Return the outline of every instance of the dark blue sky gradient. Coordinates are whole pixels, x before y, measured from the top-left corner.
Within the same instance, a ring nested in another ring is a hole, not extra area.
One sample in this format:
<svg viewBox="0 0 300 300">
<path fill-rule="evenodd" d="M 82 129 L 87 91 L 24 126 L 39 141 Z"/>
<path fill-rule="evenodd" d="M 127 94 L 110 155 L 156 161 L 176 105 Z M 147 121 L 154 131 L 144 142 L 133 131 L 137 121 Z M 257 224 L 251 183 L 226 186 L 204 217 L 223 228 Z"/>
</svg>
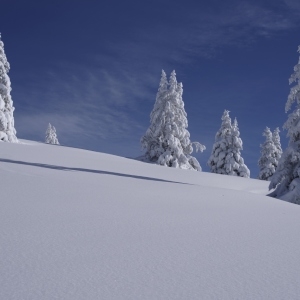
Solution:
<svg viewBox="0 0 300 300">
<path fill-rule="evenodd" d="M 183 82 L 184 92 L 183 97 L 188 117 L 191 139 L 206 144 L 207 150 L 202 154 L 195 154 L 204 170 L 208 171 L 206 164 L 212 148 L 215 134 L 221 123 L 220 119 L 224 109 L 228 109 L 232 118 L 237 117 L 244 146 L 243 157 L 251 172 L 251 177 L 258 177 L 257 161 L 260 155 L 259 145 L 263 142 L 262 132 L 267 125 L 273 130 L 277 126 L 281 128 L 287 117 L 284 108 L 289 90 L 288 79 L 298 59 L 297 47 L 300 42 L 300 2 L 295 0 L 252 1 L 167 1 L 84 1 L 80 0 L 40 1 L 28 1 L 2 0 L 0 26 L 7 56 L 11 66 L 12 95 L 15 107 L 15 121 L 18 138 L 22 138 L 43 141 L 48 121 L 57 128 L 59 140 L 61 144 L 125 156 L 134 157 L 141 155 L 139 140 L 149 126 L 149 115 L 153 106 L 162 68 L 169 74 L 175 68 L 178 81 Z M 281 132 L 283 148 L 287 146 L 286 132 Z"/>
</svg>

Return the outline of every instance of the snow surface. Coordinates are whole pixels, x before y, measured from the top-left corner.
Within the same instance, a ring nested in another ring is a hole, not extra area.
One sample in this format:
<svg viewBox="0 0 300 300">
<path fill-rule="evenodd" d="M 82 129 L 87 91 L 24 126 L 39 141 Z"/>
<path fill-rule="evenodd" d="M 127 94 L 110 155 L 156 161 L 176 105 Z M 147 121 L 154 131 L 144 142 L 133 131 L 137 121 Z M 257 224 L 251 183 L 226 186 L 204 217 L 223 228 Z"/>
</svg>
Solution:
<svg viewBox="0 0 300 300">
<path fill-rule="evenodd" d="M 0 143 L 0 176 L 1 180 L 0 219 L 0 299 L 10 300 L 75 299 L 222 299 L 299 299 L 300 249 L 299 229 L 300 225 L 300 206 L 265 196 L 268 182 L 264 181 L 163 167 L 106 154 L 71 148 L 26 141 L 19 144 Z"/>
</svg>

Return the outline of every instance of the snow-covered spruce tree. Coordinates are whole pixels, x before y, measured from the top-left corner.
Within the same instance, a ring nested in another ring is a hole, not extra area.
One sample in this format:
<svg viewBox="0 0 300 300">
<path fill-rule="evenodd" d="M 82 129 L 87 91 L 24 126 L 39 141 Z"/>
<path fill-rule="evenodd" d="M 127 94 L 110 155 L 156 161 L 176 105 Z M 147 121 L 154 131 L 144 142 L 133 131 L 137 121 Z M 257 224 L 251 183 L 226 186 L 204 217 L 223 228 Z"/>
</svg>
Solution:
<svg viewBox="0 0 300 300">
<path fill-rule="evenodd" d="M 59 145 L 59 142 L 58 141 L 55 127 L 53 126 L 49 123 L 46 131 L 45 143 L 50 144 L 54 144 Z"/>
<path fill-rule="evenodd" d="M 270 180 L 271 176 L 274 174 L 278 163 L 277 159 L 277 155 L 278 151 L 275 145 L 273 140 L 273 136 L 271 131 L 270 128 L 266 127 L 266 128 L 263 133 L 263 134 L 266 138 L 265 142 L 259 146 L 261 146 L 261 156 L 258 162 L 259 168 L 260 168 L 260 172 L 258 178 L 262 180 Z"/>
<path fill-rule="evenodd" d="M 250 177 L 250 171 L 244 163 L 242 156 L 241 158 L 242 142 L 236 118 L 232 126 L 230 115 L 229 117 L 229 111 L 225 110 L 222 116 L 222 122 L 221 127 L 216 134 L 214 143 L 211 155 L 208 161 L 208 165 L 210 168 L 212 173 L 224 174 L 229 175 L 233 175 L 248 178 Z"/>
<path fill-rule="evenodd" d="M 281 145 L 279 132 L 280 132 L 279 128 L 277 127 L 273 132 L 273 141 L 276 148 L 275 158 L 276 158 L 275 166 L 275 170 L 277 168 L 279 160 L 280 160 L 282 153 L 282 149 Z"/>
<path fill-rule="evenodd" d="M 9 78 L 8 73 L 10 69 L 10 65 L 6 57 L 4 50 L 4 45 L 1 39 L 1 32 L 0 35 L 0 141 L 11 142 L 18 142 L 16 135 L 16 131 L 14 127 L 14 120 L 13 113 L 14 111 L 13 102 L 10 94 L 11 90 L 11 83 Z"/>
<path fill-rule="evenodd" d="M 161 165 L 171 167 L 201 171 L 201 167 L 196 158 L 190 155 L 193 151 L 193 144 L 196 148 L 196 151 L 200 150 L 202 152 L 206 147 L 197 142 L 190 142 L 190 135 L 187 129 L 188 125 L 187 119 L 187 115 L 184 108 L 184 103 L 182 99 L 183 90 L 182 83 L 177 83 L 175 70 L 170 75 L 169 83 L 164 71 L 162 71 L 161 79 L 156 97 L 156 101 L 153 109 L 150 115 L 150 126 L 141 140 L 142 147 L 146 150 L 145 157 L 146 161 L 154 162 Z"/>
<path fill-rule="evenodd" d="M 222 121 L 221 126 L 217 133 L 216 134 L 215 138 L 215 142 L 213 146 L 212 152 L 207 164 L 208 164 L 212 173 L 228 174 L 228 173 L 225 166 L 226 164 L 225 160 L 229 147 L 230 149 L 232 128 L 231 119 L 229 115 L 229 111 L 225 110 L 223 114 L 221 119 Z"/>
<path fill-rule="evenodd" d="M 290 90 L 284 111 L 288 112 L 291 108 L 295 101 L 297 103 L 294 111 L 289 116 L 283 127 L 288 132 L 289 142 L 287 149 L 283 153 L 279 161 L 278 166 L 270 181 L 269 189 L 276 189 L 268 195 L 280 199 L 293 203 L 300 204 L 300 58 L 298 64 L 294 66 L 294 71 L 289 80 L 289 84 L 296 83 Z M 300 45 L 297 50 L 300 54 Z"/>
</svg>

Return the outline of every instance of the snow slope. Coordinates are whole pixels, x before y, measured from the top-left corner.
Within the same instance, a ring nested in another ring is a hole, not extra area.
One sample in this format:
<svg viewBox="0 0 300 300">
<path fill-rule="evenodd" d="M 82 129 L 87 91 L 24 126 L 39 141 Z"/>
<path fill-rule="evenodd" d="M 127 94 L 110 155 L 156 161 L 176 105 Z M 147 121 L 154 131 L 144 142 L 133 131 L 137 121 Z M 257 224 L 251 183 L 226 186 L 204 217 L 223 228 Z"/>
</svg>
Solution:
<svg viewBox="0 0 300 300">
<path fill-rule="evenodd" d="M 267 191 L 268 182 L 242 178 L 161 167 L 111 155 L 83 150 L 26 141 L 21 144 L 0 143 L 0 185 L 1 189 L 0 208 L 0 299 L 6 300 L 77 299 L 173 299 L 299 299 L 300 249 L 299 229 L 300 225 L 300 206 L 295 205 L 264 196 Z"/>
</svg>

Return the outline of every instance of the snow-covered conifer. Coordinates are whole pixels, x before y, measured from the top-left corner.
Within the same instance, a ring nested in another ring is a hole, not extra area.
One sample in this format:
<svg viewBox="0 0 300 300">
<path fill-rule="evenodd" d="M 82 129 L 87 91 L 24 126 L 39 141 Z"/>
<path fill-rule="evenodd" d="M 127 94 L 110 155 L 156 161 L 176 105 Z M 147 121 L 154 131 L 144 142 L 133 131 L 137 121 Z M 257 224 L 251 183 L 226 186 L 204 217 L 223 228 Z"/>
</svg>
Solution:
<svg viewBox="0 0 300 300">
<path fill-rule="evenodd" d="M 200 165 L 196 158 L 190 155 L 193 151 L 193 145 L 202 152 L 206 147 L 197 142 L 192 143 L 190 140 L 190 135 L 187 129 L 188 125 L 187 119 L 187 115 L 184 108 L 184 103 L 182 99 L 183 89 L 182 83 L 177 82 L 175 70 L 170 75 L 169 83 L 164 71 L 162 71 L 161 79 L 156 97 L 156 101 L 153 109 L 150 115 L 150 126 L 143 137 L 141 139 L 142 147 L 146 150 L 145 157 L 146 160 L 165 166 L 201 171 Z"/>
<path fill-rule="evenodd" d="M 250 171 L 246 165 L 245 166 L 244 160 L 241 156 L 241 150 L 243 150 L 243 143 L 241 137 L 240 139 L 240 134 L 237 119 L 235 118 L 233 125 L 232 135 L 233 153 L 233 158 L 234 162 L 233 165 L 233 169 L 236 175 L 242 177 L 249 178 L 250 176 Z"/>
<path fill-rule="evenodd" d="M 51 143 L 52 139 L 52 125 L 49 123 L 46 131 L 45 142 L 46 143 Z"/>
<path fill-rule="evenodd" d="M 264 130 L 263 134 L 266 138 L 265 142 L 261 145 L 261 156 L 258 162 L 258 163 L 260 170 L 259 176 L 258 178 L 262 180 L 270 180 L 271 176 L 274 174 L 278 163 L 277 159 L 277 155 L 278 151 L 275 145 L 273 140 L 273 136 L 271 130 L 267 126 L 265 130 Z"/>
<path fill-rule="evenodd" d="M 52 144 L 60 145 L 58 141 L 55 127 L 53 126 L 49 123 L 46 131 L 45 143 Z"/>
<path fill-rule="evenodd" d="M 283 153 L 279 161 L 278 166 L 270 181 L 269 189 L 276 189 L 268 195 L 280 199 L 293 203 L 300 204 L 300 58 L 294 68 L 294 72 L 289 79 L 289 84 L 296 83 L 290 90 L 286 104 L 285 109 L 286 112 L 290 110 L 295 101 L 297 103 L 294 111 L 289 116 L 283 127 L 288 131 L 287 135 L 289 138 L 289 143 L 287 148 Z M 300 54 L 300 45 L 297 50 Z"/>
<path fill-rule="evenodd" d="M 222 116 L 222 122 L 221 127 L 216 134 L 215 138 L 215 142 L 213 146 L 212 152 L 208 162 L 208 166 L 210 167 L 212 173 L 224 174 L 229 175 L 233 175 L 248 178 L 250 177 L 250 171 L 244 163 L 242 156 L 241 158 L 242 143 L 238 126 L 237 120 L 235 119 L 233 124 L 231 123 L 231 119 L 229 115 L 229 111 L 225 110 Z"/>
<path fill-rule="evenodd" d="M 275 165 L 275 169 L 277 168 L 279 160 L 280 160 L 282 153 L 282 149 L 281 145 L 279 132 L 280 132 L 279 128 L 277 127 L 273 132 L 273 141 L 276 148 L 276 152 L 275 154 L 276 160 Z"/>
<path fill-rule="evenodd" d="M 1 39 L 1 32 L 0 34 L 0 141 L 11 142 L 18 142 L 16 135 L 16 131 L 14 127 L 14 120 L 13 113 L 15 108 L 13 106 L 13 102 L 10 94 L 11 90 L 11 83 L 9 78 L 8 73 L 10 69 L 10 65 L 5 54 L 4 49 L 4 45 Z"/>
</svg>

